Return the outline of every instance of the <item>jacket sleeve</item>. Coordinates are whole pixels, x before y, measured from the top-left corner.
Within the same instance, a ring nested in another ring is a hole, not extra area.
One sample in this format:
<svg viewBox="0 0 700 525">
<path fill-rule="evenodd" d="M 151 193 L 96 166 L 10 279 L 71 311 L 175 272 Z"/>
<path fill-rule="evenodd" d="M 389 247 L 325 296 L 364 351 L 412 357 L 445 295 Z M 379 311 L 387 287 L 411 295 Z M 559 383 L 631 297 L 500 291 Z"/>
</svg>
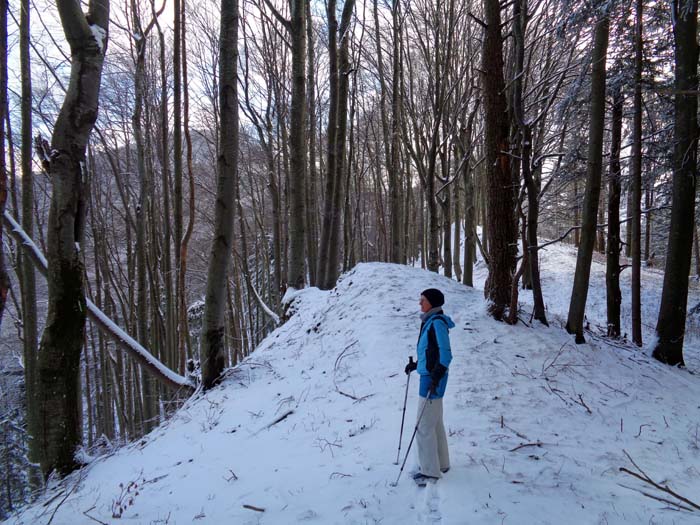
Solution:
<svg viewBox="0 0 700 525">
<path fill-rule="evenodd" d="M 452 358 L 449 335 L 449 331 L 445 322 L 434 322 L 433 325 L 439 350 L 439 363 L 446 368 L 448 368 Z"/>
</svg>

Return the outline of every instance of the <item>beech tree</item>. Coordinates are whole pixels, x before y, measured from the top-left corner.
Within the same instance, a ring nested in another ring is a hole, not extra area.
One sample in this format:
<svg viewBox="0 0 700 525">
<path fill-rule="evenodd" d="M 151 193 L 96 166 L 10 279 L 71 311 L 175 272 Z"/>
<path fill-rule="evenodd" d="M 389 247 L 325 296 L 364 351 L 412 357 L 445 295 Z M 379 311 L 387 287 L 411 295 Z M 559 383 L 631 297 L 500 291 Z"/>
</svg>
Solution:
<svg viewBox="0 0 700 525">
<path fill-rule="evenodd" d="M 233 224 L 237 198 L 238 142 L 238 87 L 237 83 L 238 41 L 238 0 L 222 0 L 221 7 L 219 86 L 220 129 L 217 186 L 214 232 L 207 276 L 207 283 L 202 342 L 202 377 L 205 388 L 210 388 L 216 384 L 225 365 L 225 327 L 226 285 L 233 245 Z"/>
<path fill-rule="evenodd" d="M 84 341 L 86 310 L 83 260 L 80 251 L 84 236 L 87 173 L 86 168 L 86 146 L 97 116 L 101 76 L 107 44 L 110 0 L 91 0 L 88 5 L 88 13 L 84 13 L 79 3 L 72 0 L 57 0 L 57 6 L 64 32 L 71 50 L 71 74 L 63 105 L 54 126 L 50 149 L 43 147 L 43 162 L 53 184 L 47 236 L 48 282 L 48 315 L 41 341 L 38 368 L 38 424 L 42 470 L 46 476 L 54 470 L 65 475 L 77 466 L 75 452 L 82 439 L 80 383 L 80 356 Z"/>
</svg>

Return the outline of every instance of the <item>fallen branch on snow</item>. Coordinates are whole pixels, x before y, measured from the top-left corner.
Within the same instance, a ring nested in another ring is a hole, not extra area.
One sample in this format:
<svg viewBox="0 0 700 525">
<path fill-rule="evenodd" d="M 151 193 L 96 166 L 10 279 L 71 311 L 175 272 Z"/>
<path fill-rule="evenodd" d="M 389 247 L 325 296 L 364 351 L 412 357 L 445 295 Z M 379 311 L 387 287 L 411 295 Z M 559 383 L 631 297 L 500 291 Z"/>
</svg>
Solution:
<svg viewBox="0 0 700 525">
<path fill-rule="evenodd" d="M 623 452 L 638 472 L 634 472 L 624 467 L 620 467 L 619 470 L 628 474 L 654 487 L 655 488 L 672 496 L 691 507 L 695 510 L 700 510 L 700 506 L 692 501 L 680 495 L 668 487 L 668 485 L 661 485 L 650 478 L 635 462 L 627 452 L 624 449 Z M 642 492 L 642 494 L 667 503 L 671 503 L 675 506 L 686 509 L 679 504 L 664 499 L 660 499 L 651 495 Z"/>
</svg>

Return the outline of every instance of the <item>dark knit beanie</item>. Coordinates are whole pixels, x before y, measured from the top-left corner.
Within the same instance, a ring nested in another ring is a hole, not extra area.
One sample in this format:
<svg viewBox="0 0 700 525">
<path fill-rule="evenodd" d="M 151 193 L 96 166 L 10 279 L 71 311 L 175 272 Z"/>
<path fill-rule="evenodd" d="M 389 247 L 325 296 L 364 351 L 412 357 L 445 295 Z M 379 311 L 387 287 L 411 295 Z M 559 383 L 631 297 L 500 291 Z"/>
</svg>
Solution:
<svg viewBox="0 0 700 525">
<path fill-rule="evenodd" d="M 444 297 L 443 293 L 439 290 L 434 288 L 424 290 L 424 291 L 420 294 L 426 298 L 433 308 L 438 307 L 444 305 Z"/>
</svg>

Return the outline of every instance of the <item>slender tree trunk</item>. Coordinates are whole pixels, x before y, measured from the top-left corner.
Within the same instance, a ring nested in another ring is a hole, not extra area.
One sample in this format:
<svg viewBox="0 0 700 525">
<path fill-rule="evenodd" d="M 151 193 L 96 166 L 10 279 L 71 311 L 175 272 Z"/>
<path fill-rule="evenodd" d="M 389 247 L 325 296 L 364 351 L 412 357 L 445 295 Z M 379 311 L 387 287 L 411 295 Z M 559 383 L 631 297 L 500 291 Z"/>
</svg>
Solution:
<svg viewBox="0 0 700 525">
<path fill-rule="evenodd" d="M 332 221 L 329 239 L 325 289 L 331 289 L 336 283 L 339 271 L 339 259 L 341 251 L 341 225 L 343 213 L 343 197 L 349 164 L 346 154 L 346 140 L 348 124 L 348 109 L 350 74 L 349 49 L 350 32 L 349 28 L 355 0 L 346 0 L 343 9 L 339 29 L 338 66 L 338 73 L 337 77 L 338 85 L 337 126 L 335 140 L 336 156 L 334 193 L 333 200 Z"/>
<path fill-rule="evenodd" d="M 653 203 L 653 191 L 654 181 L 650 176 L 649 179 L 645 185 L 645 208 L 647 210 L 645 217 L 645 231 L 644 235 L 645 239 L 644 246 L 644 252 L 643 259 L 647 265 L 652 266 L 652 261 L 650 260 L 651 248 L 651 238 L 653 218 L 653 214 L 650 210 Z"/>
<path fill-rule="evenodd" d="M 641 84 L 643 52 L 642 30 L 643 31 L 642 20 L 643 0 L 636 0 L 635 49 L 633 112 L 632 141 L 632 155 L 630 171 L 632 196 L 631 200 L 632 208 L 630 212 L 631 220 L 630 227 L 632 232 L 631 241 L 632 270 L 631 283 L 631 299 L 632 341 L 639 346 L 642 346 L 641 314 L 641 202 L 642 180 L 642 91 Z"/>
<path fill-rule="evenodd" d="M 335 191 L 336 155 L 335 140 L 337 125 L 338 85 L 337 44 L 337 19 L 335 14 L 336 4 L 335 0 L 329 0 L 327 9 L 328 19 L 329 79 L 327 141 L 327 154 L 324 199 L 324 210 L 319 251 L 318 272 L 319 285 L 322 289 L 326 287 L 330 236 L 332 224 L 333 202 L 333 196 Z"/>
<path fill-rule="evenodd" d="M 336 0 L 330 0 L 327 6 L 329 39 L 329 85 L 328 153 L 324 220 L 322 234 L 319 259 L 319 284 L 322 289 L 331 289 L 337 281 L 340 231 L 345 170 L 345 143 L 347 124 L 347 107 L 349 78 L 348 71 L 349 67 L 348 44 L 350 19 L 354 5 L 354 0 L 346 0 L 341 18 L 340 28 L 338 25 L 335 12 L 336 8 Z M 338 34 L 341 39 L 338 46 Z"/>
<path fill-rule="evenodd" d="M 238 102 L 237 79 L 238 41 L 238 0 L 222 0 L 221 7 L 219 86 L 220 127 L 216 208 L 215 209 L 215 229 L 208 269 L 202 341 L 202 368 L 203 384 L 206 389 L 211 388 L 218 382 L 225 365 L 225 342 L 224 337 L 227 282 L 233 241 L 233 223 L 238 195 L 237 188 L 238 156 Z"/>
<path fill-rule="evenodd" d="M 596 249 L 599 253 L 605 253 L 605 248 L 606 236 L 605 231 L 600 227 L 597 232 Z M 598 224 L 605 224 L 605 219 L 606 207 L 599 203 L 598 216 Z M 600 199 L 601 203 L 607 202 L 606 198 L 606 194 L 604 184 L 601 189 Z"/>
<path fill-rule="evenodd" d="M 186 163 L 189 189 L 188 196 L 188 222 L 180 244 L 180 270 L 178 274 L 178 287 L 180 291 L 181 309 L 181 323 L 186 329 L 180 332 L 181 336 L 184 340 L 184 347 L 189 357 L 194 357 L 189 330 L 186 281 L 187 277 L 187 270 L 189 243 L 193 233 L 195 217 L 195 189 L 193 169 L 192 144 L 189 123 L 189 85 L 187 61 L 186 13 L 187 9 L 185 0 L 182 0 L 181 38 L 182 90 L 183 114 L 182 127 L 186 148 Z"/>
<path fill-rule="evenodd" d="M 694 229 L 694 239 L 695 259 L 695 263 L 696 267 L 695 270 L 697 279 L 700 279 L 700 236 L 697 225 L 697 220 L 696 225 Z"/>
<path fill-rule="evenodd" d="M 625 237 L 626 239 L 624 249 L 625 247 L 625 256 L 629 259 L 632 255 L 631 251 L 632 243 L 632 226 L 630 223 L 632 214 L 633 204 L 633 197 L 632 184 L 630 180 L 627 185 L 626 210 L 626 215 L 627 221 L 625 221 L 625 226 L 626 230 Z"/>
<path fill-rule="evenodd" d="M 392 33 L 393 37 L 391 115 L 391 155 L 388 167 L 390 198 L 391 228 L 391 261 L 397 263 L 405 263 L 406 251 L 402 223 L 404 211 L 401 201 L 401 163 L 400 154 L 401 82 L 402 43 L 401 38 L 402 31 L 401 4 L 398 0 L 392 0 Z"/>
<path fill-rule="evenodd" d="M 581 226 L 581 207 L 579 203 L 580 197 L 578 182 L 577 177 L 574 181 L 574 226 Z M 578 248 L 580 246 L 581 238 L 581 230 L 577 228 L 574 232 L 574 246 Z"/>
<path fill-rule="evenodd" d="M 312 287 L 317 285 L 318 251 L 318 217 L 317 213 L 318 205 L 317 196 L 318 180 L 318 172 L 316 164 L 317 151 L 316 132 L 316 95 L 315 91 L 316 71 L 315 46 L 313 23 L 310 6 L 310 0 L 306 0 L 305 5 L 308 56 L 306 85 L 307 89 L 307 106 L 308 110 L 307 119 L 308 125 L 309 167 L 306 191 L 307 198 L 306 207 L 307 222 L 306 226 L 307 252 L 307 264 L 309 275 L 309 283 Z"/>
<path fill-rule="evenodd" d="M 523 273 L 528 267 L 532 287 L 534 304 L 533 317 L 548 327 L 541 286 L 539 269 L 537 232 L 539 212 L 539 192 L 532 173 L 531 157 L 532 153 L 532 130 L 530 125 L 526 120 L 525 110 L 522 97 L 523 93 L 524 60 L 525 56 L 525 39 L 528 15 L 527 6 L 527 0 L 517 0 L 514 6 L 515 59 L 516 71 L 513 86 L 513 110 L 520 134 L 520 141 L 519 145 L 523 178 L 527 189 L 528 209 L 524 239 L 523 252 L 527 251 L 527 265 L 523 259 Z M 513 287 L 511 304 L 513 308 L 517 307 L 517 282 Z M 515 322 L 515 312 L 511 312 L 510 319 Z"/>
<path fill-rule="evenodd" d="M 30 258 L 23 255 L 21 259 L 21 267 L 22 319 L 25 373 L 25 388 L 27 403 L 27 419 L 29 439 L 29 460 L 37 464 L 40 458 L 36 439 L 38 427 L 38 409 L 36 397 L 36 374 L 38 355 L 38 339 L 36 285 L 36 276 L 34 266 Z M 21 90 L 22 95 L 21 112 L 22 123 L 21 136 L 22 208 L 22 227 L 30 237 L 34 238 L 34 186 L 32 166 L 32 95 L 30 49 L 30 9 L 29 0 L 22 0 L 20 7 L 20 61 L 22 85 Z"/>
<path fill-rule="evenodd" d="M 5 125 L 7 108 L 7 86 L 8 82 L 7 53 L 7 14 L 8 6 L 6 0 L 1 0 L 0 5 L 0 52 L 3 56 L 0 60 L 0 215 L 4 213 L 8 196 L 7 175 L 8 171 L 6 163 L 6 149 L 5 145 L 6 137 Z M 10 285 L 9 276 L 5 267 L 3 233 L 0 227 L 0 325 L 1 327 Z"/>
<path fill-rule="evenodd" d="M 182 0 L 175 0 L 174 8 L 173 59 L 173 213 L 174 230 L 173 239 L 175 253 L 177 322 L 177 351 L 180 373 L 184 373 L 186 369 L 186 340 L 188 328 L 187 323 L 186 302 L 183 291 L 180 286 L 183 281 L 179 276 L 182 272 L 181 249 L 183 238 L 183 176 L 182 115 L 182 45 L 181 41 L 182 25 L 181 20 Z"/>
<path fill-rule="evenodd" d="M 472 141 L 473 129 L 473 124 L 478 110 L 479 100 L 478 98 L 467 120 L 467 124 L 460 142 L 465 145 L 465 150 L 462 154 L 468 156 L 464 164 L 465 212 L 464 269 L 462 283 L 473 288 L 473 267 L 476 260 L 476 229 L 477 223 L 476 196 L 475 175 L 472 169 L 471 163 L 473 143 Z"/>
<path fill-rule="evenodd" d="M 64 31 L 71 50 L 71 76 L 64 102 L 54 127 L 50 155 L 44 158 L 45 166 L 53 182 L 47 237 L 48 281 L 48 315 L 40 347 L 38 373 L 40 417 L 39 432 L 42 471 L 46 476 L 54 470 L 65 475 L 76 467 L 75 451 L 81 440 L 80 354 L 83 345 L 86 311 L 83 275 L 84 268 L 79 248 L 82 243 L 86 196 L 85 154 L 88 140 L 97 117 L 98 100 L 109 18 L 109 1 L 90 2 L 87 16 L 83 13 L 80 4 L 70 0 L 58 0 L 57 4 Z"/>
<path fill-rule="evenodd" d="M 454 198 L 453 196 L 454 215 L 453 219 L 454 225 L 453 262 L 455 277 L 458 282 L 462 280 L 462 267 L 460 263 L 461 230 L 461 219 L 460 212 L 462 208 L 460 195 L 461 177 L 454 183 Z"/>
<path fill-rule="evenodd" d="M 611 123 L 612 127 L 611 138 L 609 172 L 608 207 L 606 282 L 607 312 L 607 337 L 618 338 L 621 332 L 620 307 L 621 303 L 620 278 L 620 255 L 621 251 L 620 228 L 620 199 L 621 195 L 620 166 L 620 156 L 623 114 L 623 98 L 621 89 L 619 87 L 614 90 Z"/>
<path fill-rule="evenodd" d="M 145 347 L 149 347 L 149 310 L 147 276 L 147 212 L 152 196 L 150 171 L 146 169 L 146 152 L 142 118 L 146 85 L 145 55 L 148 33 L 142 29 L 136 2 L 132 0 L 131 9 L 133 18 L 135 59 L 134 111 L 132 115 L 132 123 L 137 154 L 137 166 L 139 182 L 139 202 L 136 212 L 136 249 L 137 301 L 137 339 Z M 150 377 L 143 373 L 143 388 L 145 412 L 144 429 L 145 434 L 155 426 L 156 420 L 154 393 L 155 387 Z"/>
<path fill-rule="evenodd" d="M 290 207 L 289 214 L 289 243 L 288 282 L 291 287 L 301 289 L 305 284 L 306 202 L 306 169 L 307 155 L 306 150 L 306 97 L 305 74 L 307 45 L 306 40 L 306 31 L 305 0 L 290 0 L 291 22 L 289 34 L 291 39 L 292 57 L 292 87 L 289 142 L 290 154 L 290 182 L 288 186 Z"/>
<path fill-rule="evenodd" d="M 175 303 L 175 293 L 173 287 L 172 249 L 173 244 L 171 226 L 171 195 L 169 161 L 169 149 L 168 132 L 169 128 L 168 105 L 168 78 L 166 68 L 166 52 L 165 37 L 156 17 L 155 21 L 159 36 L 160 66 L 160 142 L 161 183 L 163 203 L 163 230 L 162 253 L 163 275 L 165 286 L 165 314 L 166 318 L 165 347 L 166 356 L 164 361 L 172 370 L 177 370 L 179 365 L 178 352 L 177 319 L 177 307 Z"/>
<path fill-rule="evenodd" d="M 583 210 L 581 241 L 578 251 L 576 268 L 566 328 L 569 333 L 575 334 L 577 343 L 586 342 L 583 336 L 585 308 L 588 290 L 593 250 L 596 238 L 598 205 L 600 195 L 602 164 L 602 155 L 605 115 L 606 62 L 609 32 L 609 17 L 607 12 L 601 14 L 596 22 L 592 55 L 591 100 L 590 106 L 589 143 L 587 166 L 587 179 Z"/>
<path fill-rule="evenodd" d="M 489 314 L 496 319 L 502 319 L 510 301 L 512 270 L 516 254 L 514 248 L 516 233 L 515 209 L 510 168 L 509 145 L 509 131 L 506 111 L 505 84 L 503 74 L 503 43 L 501 33 L 501 8 L 498 0 L 484 0 L 485 20 L 487 25 L 483 42 L 482 67 L 482 86 L 485 122 L 486 176 L 488 183 L 487 225 L 489 240 L 489 274 L 485 288 L 485 295 L 489 303 L 488 308 Z"/>
<path fill-rule="evenodd" d="M 698 130 L 697 115 L 698 63 L 697 20 L 698 0 L 674 0 L 672 5 L 674 26 L 675 60 L 675 99 L 673 173 L 673 191 L 670 230 L 660 309 L 656 330 L 658 339 L 652 356 L 664 363 L 672 365 L 684 364 L 683 349 L 688 293 L 688 278 L 690 270 L 694 224 L 694 213 L 697 179 L 697 152 Z"/>
</svg>

